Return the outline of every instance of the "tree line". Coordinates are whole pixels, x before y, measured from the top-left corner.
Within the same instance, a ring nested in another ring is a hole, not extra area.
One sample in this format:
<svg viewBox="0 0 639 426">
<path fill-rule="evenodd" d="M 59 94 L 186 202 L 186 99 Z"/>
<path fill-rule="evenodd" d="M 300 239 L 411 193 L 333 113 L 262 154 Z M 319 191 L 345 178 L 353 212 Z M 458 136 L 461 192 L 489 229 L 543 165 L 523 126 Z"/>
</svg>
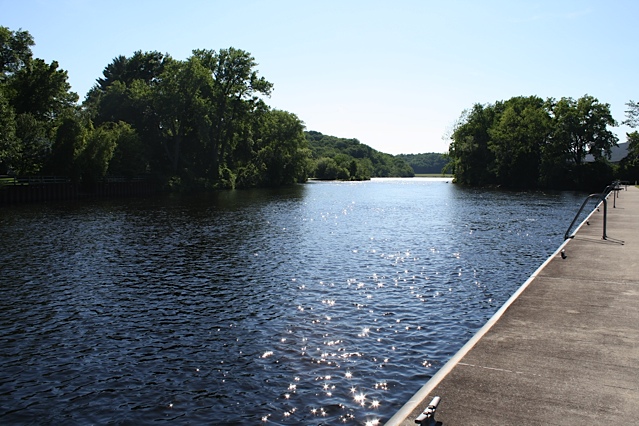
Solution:
<svg viewBox="0 0 639 426">
<path fill-rule="evenodd" d="M 492 185 L 518 189 L 600 189 L 617 177 L 633 180 L 637 178 L 637 131 L 628 135 L 630 155 L 619 164 L 613 165 L 608 160 L 612 147 L 617 146 L 618 138 L 609 128 L 617 125 L 610 112 L 610 106 L 589 95 L 579 98 L 543 99 L 537 96 L 517 97 L 487 105 L 477 104 L 463 112 L 453 130 L 448 154 L 450 159 L 449 168 L 454 173 L 455 181 L 465 185 L 482 186 Z M 637 125 L 638 107 L 631 100 L 625 124 Z"/>
<path fill-rule="evenodd" d="M 445 170 L 449 162 L 449 158 L 446 154 L 438 153 L 423 153 L 419 154 L 400 154 L 395 157 L 402 159 L 408 163 L 416 174 L 442 174 Z"/>
<path fill-rule="evenodd" d="M 311 150 L 311 154 L 315 164 L 313 178 L 325 180 L 367 180 L 373 177 L 413 177 L 415 173 L 411 167 L 403 158 L 380 152 L 354 138 L 349 139 L 326 135 L 316 131 L 307 131 L 306 135 Z"/>
<path fill-rule="evenodd" d="M 108 65 L 81 105 L 77 104 L 78 96 L 70 90 L 66 71 L 58 69 L 58 64 L 32 58 L 33 39 L 26 30 L 13 32 L 0 26 L 1 59 L 0 66 L 0 102 L 3 132 L 0 136 L 0 163 L 3 169 L 19 175 L 38 174 L 64 175 L 88 185 L 108 174 L 132 177 L 142 175 L 160 179 L 175 187 L 224 188 L 277 185 L 305 181 L 311 172 L 312 164 L 302 121 L 295 114 L 270 108 L 262 99 L 270 95 L 273 85 L 257 74 L 255 59 L 247 52 L 233 48 L 219 50 L 194 50 L 188 59 L 181 61 L 159 52 L 135 52 L 131 57 L 119 56 Z"/>
<path fill-rule="evenodd" d="M 412 172 L 409 166 L 354 140 L 346 140 L 305 131 L 304 123 L 293 113 L 270 108 L 265 102 L 274 86 L 258 73 L 255 60 L 249 53 L 239 49 L 195 50 L 187 60 L 176 60 L 166 53 L 137 51 L 131 57 L 117 56 L 104 70 L 81 104 L 69 85 L 67 72 L 61 69 L 56 61 L 49 63 L 33 57 L 31 49 L 35 42 L 28 32 L 0 27 L 0 174 L 65 176 L 88 187 L 107 175 L 132 178 L 142 176 L 158 180 L 173 188 L 233 188 L 281 185 L 306 181 L 310 176 L 325 179 L 368 179 L 372 176 L 409 176 Z"/>
</svg>

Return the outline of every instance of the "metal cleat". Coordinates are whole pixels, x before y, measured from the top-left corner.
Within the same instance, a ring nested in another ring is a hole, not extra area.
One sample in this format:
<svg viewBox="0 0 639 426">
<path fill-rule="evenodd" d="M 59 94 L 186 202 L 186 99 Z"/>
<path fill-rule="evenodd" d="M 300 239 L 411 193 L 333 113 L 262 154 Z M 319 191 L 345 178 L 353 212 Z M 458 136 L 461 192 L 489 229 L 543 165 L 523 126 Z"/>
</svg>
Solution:
<svg viewBox="0 0 639 426">
<path fill-rule="evenodd" d="M 442 424 L 435 420 L 435 412 L 438 405 L 441 399 L 439 396 L 435 396 L 431 401 L 425 410 L 415 419 L 415 423 L 419 424 L 423 426 L 437 426 Z"/>
</svg>

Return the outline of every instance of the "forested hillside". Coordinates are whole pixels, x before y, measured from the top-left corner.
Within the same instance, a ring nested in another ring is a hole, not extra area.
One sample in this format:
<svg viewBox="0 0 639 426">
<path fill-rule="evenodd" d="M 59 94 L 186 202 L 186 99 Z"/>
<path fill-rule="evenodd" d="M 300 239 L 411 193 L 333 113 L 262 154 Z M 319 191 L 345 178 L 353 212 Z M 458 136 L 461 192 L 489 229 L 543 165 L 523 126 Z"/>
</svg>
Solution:
<svg viewBox="0 0 639 426">
<path fill-rule="evenodd" d="M 395 157 L 402 159 L 408 163 L 416 174 L 442 174 L 449 161 L 447 154 L 435 153 L 423 153 L 421 154 L 400 154 Z"/>
<path fill-rule="evenodd" d="M 307 131 L 306 135 L 313 160 L 313 178 L 325 180 L 366 180 L 372 177 L 413 177 L 414 173 L 410 166 L 402 159 L 375 150 L 367 145 L 361 143 L 356 139 L 349 139 L 326 135 L 316 131 Z"/>
</svg>

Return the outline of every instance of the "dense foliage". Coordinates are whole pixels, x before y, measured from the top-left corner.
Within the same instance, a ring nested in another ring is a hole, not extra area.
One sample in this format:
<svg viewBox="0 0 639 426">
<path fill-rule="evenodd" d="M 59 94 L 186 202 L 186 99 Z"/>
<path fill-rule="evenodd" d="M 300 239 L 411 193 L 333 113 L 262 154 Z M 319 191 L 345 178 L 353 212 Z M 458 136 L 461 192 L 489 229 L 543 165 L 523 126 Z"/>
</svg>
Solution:
<svg viewBox="0 0 639 426">
<path fill-rule="evenodd" d="M 594 97 L 586 95 L 576 100 L 569 98 L 543 100 L 537 96 L 517 97 L 487 105 L 475 104 L 472 109 L 464 111 L 452 135 L 449 153 L 452 168 L 457 182 L 469 185 L 496 185 L 513 188 L 553 188 L 558 189 L 579 188 L 584 189 L 601 188 L 611 181 L 615 172 L 613 166 L 607 161 L 612 147 L 617 145 L 617 138 L 607 127 L 617 125 L 611 115 L 609 105 L 601 103 Z M 584 161 L 588 154 L 595 159 L 591 162 Z"/>
<path fill-rule="evenodd" d="M 270 95 L 273 85 L 258 75 L 254 58 L 244 51 L 232 48 L 219 50 L 195 50 L 187 60 L 179 61 L 158 52 L 135 52 L 132 57 L 118 56 L 107 66 L 81 106 L 77 104 L 78 96 L 70 90 L 66 71 L 58 70 L 58 64 L 32 58 L 33 38 L 25 31 L 14 32 L 0 26 L 0 174 L 10 172 L 17 175 L 42 174 L 62 175 L 87 185 L 109 174 L 129 177 L 146 175 L 180 188 L 222 188 L 283 185 L 307 180 L 312 165 L 302 122 L 292 113 L 272 109 L 261 99 Z"/>
<path fill-rule="evenodd" d="M 33 58 L 31 48 L 34 44 L 33 37 L 26 31 L 11 31 L 7 28 L 0 26 L 0 174 L 10 169 L 19 174 L 33 174 L 42 172 L 51 166 L 51 153 L 56 148 L 55 143 L 58 130 L 64 122 L 77 116 L 76 103 L 79 97 L 70 90 L 66 71 L 58 69 L 58 63 L 54 61 L 49 64 L 42 60 Z"/>
<path fill-rule="evenodd" d="M 306 135 L 314 162 L 313 177 L 324 180 L 366 180 L 372 177 L 413 177 L 414 173 L 410 166 L 402 159 L 377 151 L 355 139 L 348 139 L 325 135 L 316 131 L 308 131 Z"/>
<path fill-rule="evenodd" d="M 639 131 L 634 131 L 626 134 L 628 145 L 628 154 L 625 158 L 621 160 L 619 167 L 619 178 L 626 181 L 635 182 L 639 180 Z M 634 128 L 639 127 L 639 102 L 635 102 L 631 100 L 626 104 L 629 108 L 626 112 L 626 120 L 622 123 Z"/>
<path fill-rule="evenodd" d="M 393 156 L 376 151 L 358 141 L 304 131 L 304 124 L 295 114 L 270 108 L 265 102 L 274 86 L 258 74 L 253 56 L 240 49 L 196 50 L 183 62 L 157 52 L 135 52 L 131 57 L 119 56 L 109 63 L 81 105 L 57 62 L 48 63 L 32 56 L 33 37 L 26 31 L 12 31 L 0 25 L 0 174 L 28 175 L 47 174 L 64 176 L 88 186 L 108 175 L 150 177 L 176 188 L 222 188 L 274 186 L 304 181 L 308 178 L 354 180 L 441 172 L 444 164 L 459 183 L 471 185 L 498 185 L 514 188 L 594 188 L 610 181 L 613 176 L 636 181 L 639 175 L 639 132 L 628 133 L 629 155 L 616 166 L 606 160 L 618 139 L 607 128 L 616 124 L 607 105 L 590 96 L 544 100 L 536 96 L 515 98 L 486 105 L 477 104 L 463 113 L 453 132 L 448 155 L 432 154 Z M 635 128 L 639 123 L 639 104 L 630 100 L 625 123 Z M 595 161 L 584 161 L 590 155 Z"/>
<path fill-rule="evenodd" d="M 420 154 L 402 154 L 395 156 L 407 162 L 416 174 L 440 174 L 445 173 L 449 160 L 448 156 L 446 154 L 436 153 L 424 153 Z"/>
</svg>

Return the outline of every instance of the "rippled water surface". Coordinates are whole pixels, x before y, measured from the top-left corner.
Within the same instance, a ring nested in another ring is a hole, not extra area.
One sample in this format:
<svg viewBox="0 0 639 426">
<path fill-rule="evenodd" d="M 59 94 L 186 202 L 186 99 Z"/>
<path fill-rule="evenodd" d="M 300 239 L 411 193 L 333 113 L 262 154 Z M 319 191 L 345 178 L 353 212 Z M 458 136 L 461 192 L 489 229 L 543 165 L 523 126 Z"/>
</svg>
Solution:
<svg viewBox="0 0 639 426">
<path fill-rule="evenodd" d="M 438 179 L 388 180 L 355 183 L 310 183 L 286 189 L 227 192 L 197 197 L 178 196 L 15 207 L 0 209 L 0 418 L 2 424 L 269 424 L 381 424 L 395 413 L 475 332 L 563 241 L 563 234 L 584 197 L 573 193 L 515 193 L 463 189 Z"/>
</svg>

